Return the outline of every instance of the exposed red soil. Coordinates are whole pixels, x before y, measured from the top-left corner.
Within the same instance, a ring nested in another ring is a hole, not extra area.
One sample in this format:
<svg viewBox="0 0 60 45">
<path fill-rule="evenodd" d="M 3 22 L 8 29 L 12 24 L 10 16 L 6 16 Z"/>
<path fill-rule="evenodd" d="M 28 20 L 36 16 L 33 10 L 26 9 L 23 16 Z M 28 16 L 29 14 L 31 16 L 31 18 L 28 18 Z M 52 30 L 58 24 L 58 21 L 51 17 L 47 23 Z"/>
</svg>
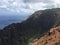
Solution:
<svg viewBox="0 0 60 45">
<path fill-rule="evenodd" d="M 33 42 L 32 45 L 57 45 L 59 44 L 56 44 L 60 42 L 60 26 L 58 26 L 58 27 L 50 29 L 50 31 L 45 35 L 39 39 Z"/>
</svg>

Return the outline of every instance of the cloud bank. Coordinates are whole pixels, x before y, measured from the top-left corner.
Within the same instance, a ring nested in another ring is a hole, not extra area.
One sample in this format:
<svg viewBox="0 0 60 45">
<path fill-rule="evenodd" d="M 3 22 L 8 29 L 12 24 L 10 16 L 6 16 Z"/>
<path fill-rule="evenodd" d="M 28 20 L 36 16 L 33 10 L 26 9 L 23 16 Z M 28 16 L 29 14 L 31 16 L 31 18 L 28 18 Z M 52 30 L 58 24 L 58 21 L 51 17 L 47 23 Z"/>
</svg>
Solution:
<svg viewBox="0 0 60 45">
<path fill-rule="evenodd" d="M 21 13 L 33 13 L 34 11 L 47 9 L 54 8 L 59 8 L 60 6 L 60 0 L 0 0 L 0 12 L 8 12 Z"/>
</svg>

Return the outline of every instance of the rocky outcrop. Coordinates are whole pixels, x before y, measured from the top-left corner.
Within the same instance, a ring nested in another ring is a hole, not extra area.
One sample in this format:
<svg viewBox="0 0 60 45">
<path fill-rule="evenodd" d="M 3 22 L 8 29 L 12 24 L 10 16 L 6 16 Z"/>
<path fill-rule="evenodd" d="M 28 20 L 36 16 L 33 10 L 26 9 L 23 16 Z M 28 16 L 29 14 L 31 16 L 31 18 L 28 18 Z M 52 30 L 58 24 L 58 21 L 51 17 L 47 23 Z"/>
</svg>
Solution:
<svg viewBox="0 0 60 45">
<path fill-rule="evenodd" d="M 32 45 L 60 45 L 60 26 L 50 29 L 50 31 L 42 37 L 36 41 L 33 41 Z"/>
</svg>

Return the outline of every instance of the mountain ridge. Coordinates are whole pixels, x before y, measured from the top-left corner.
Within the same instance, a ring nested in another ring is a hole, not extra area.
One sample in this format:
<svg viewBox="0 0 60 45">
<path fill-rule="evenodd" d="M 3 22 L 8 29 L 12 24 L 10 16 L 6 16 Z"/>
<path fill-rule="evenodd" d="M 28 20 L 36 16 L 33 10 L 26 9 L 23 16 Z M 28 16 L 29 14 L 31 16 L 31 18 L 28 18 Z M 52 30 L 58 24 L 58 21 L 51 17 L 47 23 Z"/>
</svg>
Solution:
<svg viewBox="0 0 60 45">
<path fill-rule="evenodd" d="M 40 36 L 45 34 L 46 33 L 52 28 L 60 25 L 60 8 L 55 8 L 57 9 L 48 9 L 40 11 L 38 11 L 33 14 L 26 20 L 20 23 L 14 23 L 10 25 L 7 26 L 1 30 L 0 31 L 1 32 L 0 35 L 0 45 L 29 45 L 26 43 L 30 43 L 30 41 L 28 41 L 32 38 L 36 39 L 34 38 L 40 38 Z"/>
</svg>

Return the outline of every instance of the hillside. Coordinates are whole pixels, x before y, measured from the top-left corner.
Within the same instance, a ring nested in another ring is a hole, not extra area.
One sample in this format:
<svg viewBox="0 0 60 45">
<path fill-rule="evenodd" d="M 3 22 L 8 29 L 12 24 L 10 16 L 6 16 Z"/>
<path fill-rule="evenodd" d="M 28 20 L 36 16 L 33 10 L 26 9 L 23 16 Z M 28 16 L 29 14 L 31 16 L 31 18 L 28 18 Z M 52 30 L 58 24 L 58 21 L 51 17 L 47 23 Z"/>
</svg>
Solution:
<svg viewBox="0 0 60 45">
<path fill-rule="evenodd" d="M 35 41 L 32 42 L 32 45 L 60 45 L 60 26 L 59 26 L 51 29 L 50 30 L 50 31 L 44 35 L 44 36 L 39 39 L 36 40 L 35 38 Z"/>
<path fill-rule="evenodd" d="M 37 11 L 33 14 L 26 20 L 20 23 L 14 23 L 7 26 L 1 30 L 0 31 L 0 45 L 28 45 L 28 43 L 29 43 L 35 39 L 38 38 L 38 39 L 44 35 L 46 33 L 53 27 L 59 26 L 60 24 L 60 8 L 55 8 L 57 9 L 49 9 Z"/>
</svg>

